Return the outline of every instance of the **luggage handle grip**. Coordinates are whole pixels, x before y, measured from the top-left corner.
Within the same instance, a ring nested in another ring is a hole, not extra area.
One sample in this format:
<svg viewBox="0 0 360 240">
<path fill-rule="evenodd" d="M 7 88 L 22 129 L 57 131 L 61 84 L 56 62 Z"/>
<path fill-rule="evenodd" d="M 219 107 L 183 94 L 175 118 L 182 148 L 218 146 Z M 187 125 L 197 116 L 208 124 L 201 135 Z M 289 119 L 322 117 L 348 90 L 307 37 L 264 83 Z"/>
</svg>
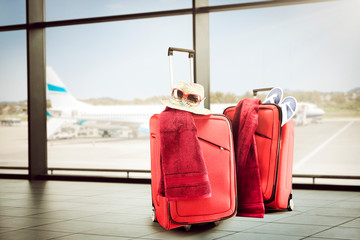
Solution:
<svg viewBox="0 0 360 240">
<path fill-rule="evenodd" d="M 169 47 L 168 52 L 168 56 L 173 56 L 173 52 L 176 51 L 181 52 L 185 52 L 189 53 L 189 58 L 194 58 L 195 52 L 195 51 L 191 49 L 177 48 L 173 47 Z"/>
<path fill-rule="evenodd" d="M 265 88 L 253 89 L 253 96 L 256 97 L 258 92 L 267 91 L 269 91 L 274 88 L 272 87 L 268 88 Z"/>
<path fill-rule="evenodd" d="M 169 63 L 170 81 L 170 89 L 172 92 L 173 86 L 173 74 L 172 61 L 173 53 L 174 51 L 183 52 L 189 53 L 190 65 L 190 81 L 191 83 L 195 83 L 194 78 L 194 61 L 195 51 L 191 49 L 177 48 L 173 47 L 169 47 L 168 51 Z"/>
</svg>

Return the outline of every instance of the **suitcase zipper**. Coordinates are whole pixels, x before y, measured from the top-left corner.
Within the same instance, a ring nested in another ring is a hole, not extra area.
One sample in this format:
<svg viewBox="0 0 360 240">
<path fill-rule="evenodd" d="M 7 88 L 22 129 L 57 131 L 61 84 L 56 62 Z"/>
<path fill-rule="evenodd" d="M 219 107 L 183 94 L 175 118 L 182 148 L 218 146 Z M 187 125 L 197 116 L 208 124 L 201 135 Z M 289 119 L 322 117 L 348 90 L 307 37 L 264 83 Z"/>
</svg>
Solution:
<svg viewBox="0 0 360 240">
<path fill-rule="evenodd" d="M 262 134 L 255 132 L 255 136 L 256 135 L 260 137 L 267 138 L 265 139 L 270 139 L 271 141 L 271 138 Z"/>
<path fill-rule="evenodd" d="M 228 151 L 230 150 L 226 149 L 223 147 L 214 143 L 204 139 L 198 136 L 198 139 L 208 143 L 212 145 L 217 147 L 222 150 L 228 150 Z"/>
</svg>

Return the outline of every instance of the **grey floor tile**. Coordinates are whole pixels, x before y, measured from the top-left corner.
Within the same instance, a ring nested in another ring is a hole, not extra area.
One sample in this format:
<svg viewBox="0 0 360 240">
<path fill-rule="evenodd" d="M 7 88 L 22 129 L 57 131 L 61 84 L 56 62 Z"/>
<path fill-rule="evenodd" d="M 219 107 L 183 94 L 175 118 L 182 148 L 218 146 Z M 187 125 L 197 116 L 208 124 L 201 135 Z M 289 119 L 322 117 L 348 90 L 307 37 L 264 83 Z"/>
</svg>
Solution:
<svg viewBox="0 0 360 240">
<path fill-rule="evenodd" d="M 25 207 L 30 207 L 34 204 L 29 204 L 28 199 L 1 199 L 0 203 L 0 207 L 20 207 L 18 208 Z"/>
<path fill-rule="evenodd" d="M 83 201 L 81 197 L 76 196 L 72 196 L 57 194 L 42 194 L 38 193 L 40 194 L 34 194 L 29 197 L 31 199 L 34 201 L 51 201 L 60 202 L 64 201 L 71 202 L 75 202 L 79 201 L 81 202 Z"/>
<path fill-rule="evenodd" d="M 142 216 L 151 214 L 151 210 L 152 208 L 150 203 L 148 206 L 142 207 L 144 206 L 138 207 L 130 207 L 126 209 L 121 209 L 123 210 L 118 211 L 118 213 L 132 215 L 140 215 Z"/>
<path fill-rule="evenodd" d="M 148 235 L 159 232 L 164 231 L 164 229 L 159 226 L 149 226 L 135 225 L 119 224 L 115 224 L 104 223 L 100 224 L 96 224 L 98 225 L 90 230 L 82 231 L 82 233 L 98 235 L 123 237 L 134 238 L 142 237 Z"/>
<path fill-rule="evenodd" d="M 340 201 L 353 198 L 359 196 L 358 192 L 351 192 L 337 191 L 317 190 L 294 190 L 293 193 L 293 198 L 296 199 L 306 199 L 312 201 L 322 200 L 325 201 Z"/>
<path fill-rule="evenodd" d="M 56 238 L 56 240 L 128 240 L 129 238 L 116 237 L 112 236 L 95 235 L 83 234 L 72 234 L 67 236 Z"/>
<path fill-rule="evenodd" d="M 28 199 L 32 196 L 29 194 L 15 192 L 13 193 L 8 193 L 1 195 L 0 196 L 1 201 L 5 200 L 6 199 L 13 199 L 11 200 L 20 199 Z"/>
<path fill-rule="evenodd" d="M 237 232 L 242 231 L 260 226 L 264 224 L 266 224 L 266 222 L 247 221 L 245 218 L 240 218 L 242 219 L 237 218 L 234 218 L 226 220 L 220 222 L 220 223 L 216 228 L 216 230 L 230 231 Z"/>
<path fill-rule="evenodd" d="M 70 202 L 64 201 L 40 201 L 35 203 L 37 207 L 42 209 L 49 210 L 53 210 L 51 211 L 58 210 L 77 210 L 77 209 L 82 207 L 89 206 L 89 204 L 84 203 L 74 202 L 68 201 Z"/>
<path fill-rule="evenodd" d="M 127 224 L 136 225 L 145 225 L 154 226 L 158 226 L 158 223 L 154 223 L 151 219 L 151 216 L 150 215 L 145 217 L 140 217 L 132 220 L 130 220 L 126 222 Z"/>
<path fill-rule="evenodd" d="M 103 223 L 115 223 L 119 224 L 124 223 L 124 224 L 133 223 L 141 219 L 148 218 L 146 219 L 151 220 L 151 216 L 150 214 L 146 214 L 148 215 L 147 217 L 136 215 L 127 214 L 111 213 L 104 213 L 106 214 L 101 214 L 93 216 L 85 217 L 79 219 L 77 220 L 85 221 Z"/>
<path fill-rule="evenodd" d="M 48 212 L 48 210 L 32 208 L 28 208 L 14 207 L 16 208 L 12 208 L 6 209 L 1 211 L 0 215 L 5 216 L 22 217 L 34 215 L 43 213 Z"/>
<path fill-rule="evenodd" d="M 62 220 L 67 220 L 78 219 L 84 217 L 97 215 L 100 213 L 98 212 L 92 211 L 88 211 L 68 210 L 56 210 L 58 211 L 53 211 L 39 214 L 33 215 L 34 217 L 41 218 L 46 218 Z"/>
<path fill-rule="evenodd" d="M 120 212 L 121 211 L 128 208 L 129 207 L 125 204 L 121 205 L 107 204 L 101 203 L 103 204 L 96 203 L 92 203 L 94 204 L 89 203 L 89 204 L 81 206 L 76 208 L 76 210 L 83 211 L 94 211 L 102 213 Z"/>
<path fill-rule="evenodd" d="M 0 220 L 0 226 L 9 228 L 18 229 L 33 227 L 39 226 L 43 225 L 58 222 L 62 220 L 47 219 L 43 218 L 25 217 L 11 217 L 13 218 L 1 219 Z"/>
<path fill-rule="evenodd" d="M 317 191 L 307 190 L 294 190 L 295 210 L 291 212 L 285 211 L 267 211 L 264 218 L 251 218 L 237 217 L 223 221 L 219 226 L 206 224 L 194 225 L 189 233 L 181 229 L 165 230 L 157 223 L 151 222 L 151 188 L 149 184 L 135 184 L 56 181 L 32 181 L 0 179 L 0 239 L 31 239 L 57 239 L 61 240 L 90 239 L 103 239 L 107 240 L 120 239 L 250 239 L 308 239 L 354 239 L 359 235 L 360 223 L 360 193 L 356 192 Z"/>
<path fill-rule="evenodd" d="M 353 196 L 347 199 L 347 201 L 360 202 L 360 193 L 357 194 L 359 195 Z"/>
<path fill-rule="evenodd" d="M 9 240 L 42 240 L 55 239 L 53 238 L 64 236 L 68 234 L 64 233 L 47 231 L 41 231 L 25 229 L 21 229 L 23 230 L 9 231 L 11 232 L 0 233 L 0 239 Z"/>
<path fill-rule="evenodd" d="M 360 229 L 358 228 L 349 228 L 339 227 L 335 227 L 317 234 L 313 235 L 313 237 L 331 238 L 340 239 L 351 239 L 358 240 L 360 235 Z"/>
<path fill-rule="evenodd" d="M 298 215 L 292 216 L 280 219 L 281 220 L 276 220 L 275 222 L 283 223 L 287 223 L 311 225 L 333 226 L 335 226 L 349 221 L 353 218 L 349 217 L 320 216 L 305 214 L 300 214 Z"/>
<path fill-rule="evenodd" d="M 215 228 L 208 226 L 194 226 L 189 230 L 191 231 L 187 232 L 182 228 L 178 228 L 164 231 L 148 235 L 143 237 L 145 239 L 163 239 L 180 240 L 184 239 L 189 240 L 199 240 L 199 239 L 203 240 L 218 239 L 225 236 L 232 234 L 234 233 L 232 232 L 214 230 L 217 228 L 215 226 Z"/>
<path fill-rule="evenodd" d="M 51 231 L 62 232 L 73 233 L 77 233 L 89 231 L 97 227 L 100 224 L 96 223 L 81 221 L 71 220 L 69 221 L 65 221 L 54 223 L 43 225 L 36 227 L 30 228 L 34 230 Z"/>
<path fill-rule="evenodd" d="M 302 239 L 302 237 L 297 236 L 281 235 L 269 234 L 253 233 L 239 232 L 241 233 L 237 233 L 226 236 L 219 239 L 220 240 L 237 240 L 241 239 L 252 240 L 295 240 Z"/>
<path fill-rule="evenodd" d="M 259 233 L 264 233 L 280 235 L 301 236 L 306 237 L 322 231 L 326 229 L 328 229 L 329 228 L 325 226 L 309 225 L 293 224 L 273 223 L 269 223 L 259 227 L 250 229 L 251 230 L 247 230 L 244 232 Z"/>
<path fill-rule="evenodd" d="M 317 208 L 317 206 L 312 206 L 314 205 L 309 204 L 309 206 L 302 206 L 298 204 L 295 201 L 295 207 L 293 211 L 293 212 L 298 213 L 303 213 L 311 210 Z"/>
<path fill-rule="evenodd" d="M 0 229 L 0 233 L 3 233 L 16 230 L 18 229 L 14 228 L 10 228 L 1 226 Z"/>
<path fill-rule="evenodd" d="M 242 217 L 235 217 L 235 219 L 240 219 L 248 221 L 261 222 L 273 222 L 277 220 L 291 216 L 294 216 L 300 214 L 300 212 L 292 211 L 274 211 L 274 210 L 271 212 L 267 212 L 264 216 L 264 218 L 260 218 Z"/>
<path fill-rule="evenodd" d="M 357 218 L 353 220 L 341 225 L 340 227 L 350 227 L 359 228 L 360 230 L 360 218 Z"/>
<path fill-rule="evenodd" d="M 332 200 L 314 199 L 308 198 L 310 199 L 296 199 L 294 196 L 295 209 L 303 207 L 311 208 L 311 209 L 319 207 L 326 207 L 337 202 L 337 201 Z"/>
<path fill-rule="evenodd" d="M 312 237 L 309 237 L 301 239 L 304 240 L 343 240 L 341 239 L 334 238 L 330 238 L 318 237 L 320 238 Z"/>
<path fill-rule="evenodd" d="M 360 198 L 359 201 L 348 201 L 350 200 L 343 201 L 339 201 L 335 203 L 329 204 L 328 207 L 337 208 L 348 208 L 353 209 L 355 208 L 360 209 Z"/>
<path fill-rule="evenodd" d="M 327 207 L 323 208 L 317 208 L 307 212 L 307 214 L 312 215 L 330 216 L 341 217 L 351 217 L 355 218 L 356 217 L 360 217 L 360 208 L 353 208 L 355 209 L 347 208 L 340 208 Z"/>
</svg>

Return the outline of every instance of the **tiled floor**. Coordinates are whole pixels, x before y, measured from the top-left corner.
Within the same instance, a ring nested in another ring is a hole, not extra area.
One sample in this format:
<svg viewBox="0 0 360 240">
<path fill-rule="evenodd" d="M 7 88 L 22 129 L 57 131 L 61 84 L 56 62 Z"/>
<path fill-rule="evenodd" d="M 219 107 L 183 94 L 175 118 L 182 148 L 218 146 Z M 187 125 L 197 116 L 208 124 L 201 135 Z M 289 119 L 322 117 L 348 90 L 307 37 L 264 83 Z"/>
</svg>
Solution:
<svg viewBox="0 0 360 240">
<path fill-rule="evenodd" d="M 198 226 L 193 226 L 190 232 L 186 232 L 182 228 L 169 231 L 164 230 L 160 225 L 151 221 L 151 208 L 150 185 L 143 184 L 99 183 L 88 182 L 42 181 L 29 182 L 24 180 L 14 180 L 0 179 L 0 240 L 11 240 L 15 239 L 24 240 L 33 240 L 55 239 L 62 240 L 103 239 L 107 240 L 120 239 L 244 239 L 277 239 L 360 239 L 360 192 L 317 191 L 305 190 L 294 190 L 295 211 L 291 212 L 267 212 L 264 219 L 244 218 L 238 217 L 224 221 L 217 227 L 210 224 Z"/>
</svg>

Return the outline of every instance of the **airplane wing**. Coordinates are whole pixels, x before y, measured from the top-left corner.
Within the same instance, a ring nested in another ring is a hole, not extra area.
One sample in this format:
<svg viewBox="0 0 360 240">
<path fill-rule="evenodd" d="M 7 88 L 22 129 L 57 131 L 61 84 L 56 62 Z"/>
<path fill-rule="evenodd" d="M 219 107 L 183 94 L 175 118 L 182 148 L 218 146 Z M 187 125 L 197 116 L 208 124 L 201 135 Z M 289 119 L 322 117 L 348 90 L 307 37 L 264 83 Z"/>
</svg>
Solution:
<svg viewBox="0 0 360 240">
<path fill-rule="evenodd" d="M 90 119 L 83 118 L 78 120 L 77 119 L 76 124 L 77 124 L 84 127 L 90 127 L 94 128 L 110 130 L 110 129 L 114 130 L 119 129 L 129 128 L 133 129 L 138 128 L 145 122 L 130 121 L 111 119 L 112 120 L 100 119 Z"/>
</svg>

